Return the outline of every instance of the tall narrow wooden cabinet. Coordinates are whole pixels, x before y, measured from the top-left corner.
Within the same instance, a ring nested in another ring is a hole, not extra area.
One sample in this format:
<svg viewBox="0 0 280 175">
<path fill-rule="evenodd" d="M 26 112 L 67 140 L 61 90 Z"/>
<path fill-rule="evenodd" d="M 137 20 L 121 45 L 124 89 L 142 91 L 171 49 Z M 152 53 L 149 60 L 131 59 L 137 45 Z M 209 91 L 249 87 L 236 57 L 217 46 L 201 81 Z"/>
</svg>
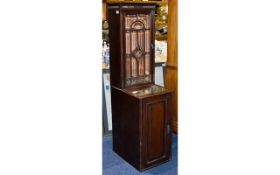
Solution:
<svg viewBox="0 0 280 175">
<path fill-rule="evenodd" d="M 153 167 L 168 161 L 171 159 L 171 154 L 172 132 L 171 133 L 173 107 L 172 100 L 173 96 L 173 92 L 162 87 L 154 84 L 154 22 L 155 4 L 121 3 L 108 4 L 109 35 L 110 43 L 110 64 L 111 90 L 113 132 L 113 150 L 130 164 L 140 171 Z"/>
</svg>

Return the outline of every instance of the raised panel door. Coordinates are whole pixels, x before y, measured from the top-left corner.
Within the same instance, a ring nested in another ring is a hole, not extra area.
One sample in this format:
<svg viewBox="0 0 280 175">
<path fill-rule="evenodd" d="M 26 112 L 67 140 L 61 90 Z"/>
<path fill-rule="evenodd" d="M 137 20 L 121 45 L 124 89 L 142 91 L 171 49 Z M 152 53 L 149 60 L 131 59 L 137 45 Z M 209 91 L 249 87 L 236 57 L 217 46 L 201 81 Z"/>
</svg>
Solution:
<svg viewBox="0 0 280 175">
<path fill-rule="evenodd" d="M 154 97 L 144 100 L 143 105 L 143 149 L 142 147 L 143 155 L 143 164 L 146 168 L 169 160 L 170 156 L 171 137 L 170 126 L 170 120 L 169 101 L 167 97 L 169 95 L 161 95 L 163 96 Z"/>
</svg>

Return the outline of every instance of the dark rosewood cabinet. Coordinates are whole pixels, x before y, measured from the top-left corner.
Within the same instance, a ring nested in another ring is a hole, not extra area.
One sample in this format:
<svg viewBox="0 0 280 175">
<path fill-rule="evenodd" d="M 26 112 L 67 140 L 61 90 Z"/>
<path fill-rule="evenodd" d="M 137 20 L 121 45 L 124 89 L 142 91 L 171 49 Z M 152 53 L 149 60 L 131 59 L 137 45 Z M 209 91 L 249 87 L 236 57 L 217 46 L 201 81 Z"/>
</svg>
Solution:
<svg viewBox="0 0 280 175">
<path fill-rule="evenodd" d="M 113 132 L 113 150 L 124 159 L 137 169 L 141 171 L 158 165 L 171 160 L 172 120 L 173 92 L 162 87 L 154 84 L 154 21 L 155 5 L 151 4 L 139 4 L 115 3 L 108 5 L 109 34 L 110 42 L 110 58 L 111 92 Z"/>
</svg>

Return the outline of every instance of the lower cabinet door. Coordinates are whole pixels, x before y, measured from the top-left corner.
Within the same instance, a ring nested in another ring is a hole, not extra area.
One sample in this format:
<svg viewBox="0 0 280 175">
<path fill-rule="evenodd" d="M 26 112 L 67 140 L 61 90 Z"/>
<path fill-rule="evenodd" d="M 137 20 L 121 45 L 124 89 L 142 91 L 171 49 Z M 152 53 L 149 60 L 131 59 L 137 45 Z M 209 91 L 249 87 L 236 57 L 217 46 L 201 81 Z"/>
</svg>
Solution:
<svg viewBox="0 0 280 175">
<path fill-rule="evenodd" d="M 142 158 L 143 168 L 147 168 L 152 167 L 165 162 L 171 158 L 171 126 L 170 128 L 171 120 L 171 103 L 170 105 L 171 99 L 171 94 L 164 94 L 166 95 L 157 96 L 149 98 L 143 100 L 142 106 L 143 110 L 142 127 L 142 153 L 143 157 Z"/>
</svg>

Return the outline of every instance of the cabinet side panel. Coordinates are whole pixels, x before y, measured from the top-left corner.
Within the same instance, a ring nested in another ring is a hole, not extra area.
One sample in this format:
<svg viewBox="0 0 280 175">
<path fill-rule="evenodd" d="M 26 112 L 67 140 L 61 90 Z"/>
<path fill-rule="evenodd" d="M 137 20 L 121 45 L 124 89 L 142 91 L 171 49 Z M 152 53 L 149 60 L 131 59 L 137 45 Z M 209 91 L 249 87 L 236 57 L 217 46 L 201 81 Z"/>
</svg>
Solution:
<svg viewBox="0 0 280 175">
<path fill-rule="evenodd" d="M 140 165 L 140 140 L 139 133 L 140 135 L 139 124 L 139 101 L 135 98 L 112 86 L 112 110 L 113 132 L 113 150 L 133 166 L 138 169 Z"/>
<path fill-rule="evenodd" d="M 110 69 L 111 85 L 114 86 L 121 87 L 121 48 L 120 23 L 120 13 L 119 6 L 108 6 L 108 12 L 109 30 L 109 34 L 110 42 L 109 40 L 110 48 Z"/>
</svg>

